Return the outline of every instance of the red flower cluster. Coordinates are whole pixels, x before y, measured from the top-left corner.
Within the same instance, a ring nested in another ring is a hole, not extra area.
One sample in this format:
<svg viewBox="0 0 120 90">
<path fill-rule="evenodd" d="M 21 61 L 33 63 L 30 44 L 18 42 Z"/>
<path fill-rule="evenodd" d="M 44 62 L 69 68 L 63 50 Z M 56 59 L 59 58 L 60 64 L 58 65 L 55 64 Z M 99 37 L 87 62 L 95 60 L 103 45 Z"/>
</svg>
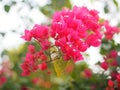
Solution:
<svg viewBox="0 0 120 90">
<path fill-rule="evenodd" d="M 86 78 L 90 78 L 92 75 L 92 70 L 88 68 L 86 68 L 83 73 L 83 76 Z"/>
<path fill-rule="evenodd" d="M 68 60 L 70 59 L 74 59 L 72 60 L 77 61 L 83 59 L 81 52 L 83 52 L 87 50 L 90 46 L 94 46 L 96 47 L 100 45 L 101 41 L 101 36 L 102 38 L 101 31 L 101 26 L 99 22 L 99 18 L 98 13 L 96 10 L 89 10 L 85 7 L 79 7 L 75 6 L 73 9 L 73 10 L 64 9 L 60 12 L 56 12 L 53 17 L 51 32 L 51 36 L 55 39 L 55 45 L 59 47 L 61 47 L 60 48 L 64 55 L 64 59 Z"/>
<path fill-rule="evenodd" d="M 120 74 L 118 75 L 117 76 L 117 84 L 118 90 L 120 90 Z"/>
<path fill-rule="evenodd" d="M 105 31 L 104 35 L 105 33 L 105 37 L 107 40 L 111 40 L 112 39 L 114 34 L 117 33 L 119 33 L 120 32 L 120 28 L 113 26 L 111 26 L 107 20 L 102 24 L 105 26 Z"/>
<path fill-rule="evenodd" d="M 45 50 L 49 50 L 47 49 L 50 48 L 51 44 L 49 41 L 49 37 L 52 37 L 55 41 L 55 46 L 56 46 L 61 50 L 63 54 L 64 60 L 68 60 L 72 59 L 75 62 L 79 60 L 82 60 L 83 58 L 81 54 L 81 52 L 83 52 L 87 50 L 90 46 L 94 46 L 96 47 L 100 45 L 102 36 L 100 32 L 101 28 L 101 24 L 99 23 L 99 19 L 98 12 L 95 10 L 89 10 L 85 7 L 79 7 L 75 6 L 72 10 L 65 9 L 60 12 L 56 12 L 53 17 L 52 25 L 49 27 L 47 26 L 35 25 L 32 30 L 25 30 L 25 35 L 21 36 L 27 41 L 31 41 L 32 38 L 36 40 L 39 44 L 41 48 L 41 50 L 37 52 L 34 46 L 31 45 L 27 48 L 29 49 L 23 64 L 21 66 L 23 71 L 22 75 L 25 76 L 30 74 L 30 72 L 35 71 L 39 68 L 39 69 L 44 70 L 47 68 L 47 65 L 45 60 L 47 60 L 47 56 L 44 53 Z M 49 28 L 50 30 L 50 31 L 48 30 Z M 41 52 L 42 50 L 42 54 Z M 38 63 L 39 62 L 41 63 Z"/>
<path fill-rule="evenodd" d="M 9 62 L 3 62 L 2 64 L 2 68 L 0 70 L 0 89 L 7 81 L 7 76 L 10 76 L 11 74 L 11 72 L 9 68 Z"/>
<path fill-rule="evenodd" d="M 115 90 L 114 87 L 114 82 L 111 80 L 109 80 L 108 83 L 108 88 L 107 86 L 106 90 Z"/>
<path fill-rule="evenodd" d="M 104 58 L 104 62 L 103 62 L 99 65 L 105 70 L 106 70 L 110 69 L 110 73 L 109 76 L 111 76 L 111 80 L 108 80 L 108 85 L 105 90 L 120 90 L 120 75 L 118 71 L 117 72 L 117 67 L 119 67 L 119 64 L 117 62 L 118 52 L 116 50 L 112 50 L 112 52 L 111 50 L 109 54 L 108 52 L 108 55 Z"/>
<path fill-rule="evenodd" d="M 23 38 L 27 41 L 29 41 L 33 38 L 38 41 L 43 50 L 47 50 L 49 48 L 50 44 L 50 42 L 48 40 L 49 36 L 48 27 L 47 26 L 43 26 L 39 25 L 36 24 L 33 28 L 32 30 L 25 30 L 25 35 L 22 36 L 22 38 Z"/>
<path fill-rule="evenodd" d="M 34 46 L 31 45 L 27 48 L 29 49 L 23 64 L 21 66 L 23 71 L 22 75 L 25 76 L 31 74 L 29 73 L 38 70 L 38 68 L 41 70 L 46 70 L 48 66 L 47 65 L 46 60 L 49 59 L 51 59 L 51 53 L 48 54 L 49 58 L 47 56 L 45 53 L 45 51 L 46 51 L 52 47 L 53 45 L 59 48 L 58 51 L 61 50 L 64 60 L 71 60 L 71 59 L 75 62 L 83 59 L 83 57 L 81 53 L 86 51 L 90 46 L 92 46 L 96 47 L 100 45 L 102 37 L 101 31 L 101 27 L 105 26 L 106 30 L 105 34 L 110 36 L 111 37 L 107 36 L 107 39 L 110 39 L 113 35 L 114 33 L 119 31 L 118 28 L 110 26 L 107 21 L 102 23 L 101 25 L 100 20 L 100 19 L 96 10 L 89 10 L 85 7 L 78 7 L 76 6 L 72 9 L 74 10 L 64 9 L 60 12 L 56 12 L 53 17 L 53 20 L 51 26 L 47 26 L 35 25 L 32 30 L 25 30 L 25 35 L 21 36 L 27 41 L 31 41 L 31 39 L 35 39 L 39 44 L 41 49 L 39 50 L 41 51 L 36 51 Z M 108 67 L 108 62 L 109 64 L 109 65 L 113 66 L 117 65 L 115 58 L 116 56 L 115 52 L 111 52 L 111 54 L 106 57 L 104 62 L 101 65 L 106 71 Z M 51 43 L 49 40 L 49 38 L 53 38 L 55 42 L 56 43 Z"/>
<path fill-rule="evenodd" d="M 118 66 L 117 60 L 116 59 L 118 55 L 117 51 L 113 50 L 104 58 L 104 62 L 103 62 L 99 65 L 105 70 L 107 70 L 109 66 L 110 68 L 112 66 L 113 67 Z"/>
<path fill-rule="evenodd" d="M 33 28 L 32 30 L 25 30 L 25 35 L 22 36 L 22 38 L 23 38 L 28 41 L 29 41 L 33 38 L 37 41 L 40 46 L 41 50 L 40 51 L 36 51 L 34 46 L 33 45 L 29 45 L 28 50 L 28 54 L 27 52 L 26 57 L 22 65 L 21 64 L 22 71 L 23 69 L 22 76 L 26 76 L 30 75 L 30 73 L 35 71 L 39 69 L 42 70 L 43 70 L 47 69 L 47 65 L 45 61 L 47 60 L 47 57 L 44 52 L 46 50 L 50 47 L 50 42 L 48 40 L 49 36 L 48 27 L 46 26 L 41 26 L 36 24 Z M 41 63 L 38 63 L 39 62 Z"/>
<path fill-rule="evenodd" d="M 120 74 L 118 74 L 116 80 L 116 84 L 114 81 L 110 80 L 108 80 L 108 85 L 106 89 L 106 90 L 120 90 Z M 115 89 L 115 88 L 116 88 L 117 89 Z"/>
<path fill-rule="evenodd" d="M 22 65 L 21 64 L 22 71 L 23 69 L 22 76 L 26 76 L 30 75 L 31 72 L 34 72 L 39 69 L 42 70 L 46 70 L 47 68 L 46 62 L 45 61 L 47 60 L 47 56 L 45 54 L 43 50 L 37 51 L 39 52 L 36 51 L 34 46 L 33 45 L 29 45 L 28 50 L 29 51 L 26 55 L 26 57 Z M 42 64 L 39 63 L 40 61 L 41 63 Z"/>
<path fill-rule="evenodd" d="M 35 84 L 35 85 L 43 87 L 48 89 L 49 87 L 50 89 L 52 85 L 50 81 L 47 81 L 39 77 L 40 78 L 37 77 L 32 80 L 33 84 Z"/>
<path fill-rule="evenodd" d="M 0 76 L 0 86 L 1 88 L 3 84 L 4 85 L 7 81 L 7 78 L 4 76 Z"/>
</svg>

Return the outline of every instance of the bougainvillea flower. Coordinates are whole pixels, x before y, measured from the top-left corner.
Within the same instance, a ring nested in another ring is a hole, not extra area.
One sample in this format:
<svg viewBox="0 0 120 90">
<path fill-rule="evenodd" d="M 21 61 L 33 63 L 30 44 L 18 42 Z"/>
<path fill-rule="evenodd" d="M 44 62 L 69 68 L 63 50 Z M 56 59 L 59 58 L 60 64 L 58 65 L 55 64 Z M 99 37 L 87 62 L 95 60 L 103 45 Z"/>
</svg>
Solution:
<svg viewBox="0 0 120 90">
<path fill-rule="evenodd" d="M 92 70 L 90 69 L 85 69 L 84 72 L 86 78 L 90 78 L 92 75 Z"/>
<path fill-rule="evenodd" d="M 103 62 L 99 65 L 105 70 L 109 69 L 108 68 L 108 64 L 105 62 Z"/>
<path fill-rule="evenodd" d="M 117 76 L 117 80 L 120 84 L 120 74 L 118 74 Z"/>
<path fill-rule="evenodd" d="M 120 31 L 120 29 L 118 27 L 112 26 L 111 26 L 107 20 L 104 22 L 105 30 L 106 28 L 105 35 L 105 36 L 107 40 L 111 40 L 112 39 L 114 34 L 117 33 L 119 33 Z"/>
<path fill-rule="evenodd" d="M 44 62 L 38 65 L 38 67 L 39 69 L 43 71 L 47 69 L 47 64 Z"/>
<path fill-rule="evenodd" d="M 112 58 L 116 58 L 118 56 L 118 52 L 116 50 L 112 50 L 112 52 L 111 50 L 108 56 L 108 57 Z"/>
<path fill-rule="evenodd" d="M 68 56 L 73 59 L 75 60 L 73 61 L 78 61 L 78 57 L 80 61 L 82 59 L 83 59 L 81 54 L 77 54 L 79 53 L 76 54 L 80 56 L 77 56 L 77 57 L 73 55 L 67 54 L 75 51 L 75 53 L 79 51 L 79 52 L 83 52 L 87 50 L 90 46 L 94 46 L 96 47 L 100 45 L 101 41 L 101 36 L 102 38 L 101 31 L 101 26 L 99 22 L 99 18 L 98 13 L 96 10 L 89 10 L 85 7 L 78 7 L 76 6 L 72 9 L 74 10 L 64 9 L 60 12 L 56 12 L 53 16 L 53 19 L 51 27 L 51 35 L 55 40 L 55 45 L 59 46 L 65 56 L 67 55 Z M 71 48 L 71 50 L 66 50 L 66 46 L 67 48 Z"/>
<path fill-rule="evenodd" d="M 28 75 L 32 72 L 34 71 L 41 70 L 43 71 L 47 69 L 48 68 L 47 63 L 49 61 L 54 61 L 56 57 L 59 58 L 63 57 L 62 58 L 67 61 L 69 60 L 73 60 L 75 63 L 79 61 L 84 59 L 82 53 L 84 53 L 87 49 L 91 47 L 91 46 L 96 47 L 100 46 L 102 39 L 104 35 L 102 34 L 105 34 L 106 39 L 111 40 L 114 34 L 120 32 L 120 31 L 118 28 L 111 26 L 110 26 L 108 21 L 100 22 L 100 18 L 98 14 L 98 11 L 94 10 L 90 10 L 86 7 L 80 7 L 74 6 L 72 10 L 66 9 L 65 8 L 61 11 L 55 12 L 53 16 L 51 25 L 49 26 L 35 24 L 33 28 L 30 30 L 25 30 L 24 35 L 21 37 L 23 38 L 27 41 L 31 41 L 31 39 L 37 42 L 38 46 L 39 46 L 39 50 L 38 51 L 37 47 L 35 51 L 35 46 L 31 45 L 29 45 L 25 60 L 24 60 L 22 65 L 21 66 L 21 67 L 23 71 L 22 75 Z M 108 68 L 108 66 L 117 66 L 116 58 L 117 56 L 117 52 L 115 51 L 111 51 L 109 55 L 108 55 L 104 58 L 105 60 L 99 65 L 105 70 L 109 69 Z M 51 56 L 54 56 L 52 52 L 51 54 L 51 49 L 53 46 L 57 49 L 55 53 L 55 58 Z M 88 77 L 90 76 L 89 71 L 87 71 L 86 70 L 86 75 L 88 73 Z M 104 26 L 105 30 L 106 31 L 102 30 Z M 49 40 L 51 39 L 54 41 L 53 42 Z"/>
<path fill-rule="evenodd" d="M 114 85 L 114 82 L 111 80 L 108 81 L 108 86 L 111 87 L 115 86 Z"/>
<path fill-rule="evenodd" d="M 7 82 L 7 78 L 4 76 L 0 76 L 0 87 Z"/>
<path fill-rule="evenodd" d="M 33 53 L 35 53 L 35 46 L 31 45 L 29 45 L 28 48 L 28 52 Z"/>
<path fill-rule="evenodd" d="M 29 30 L 25 30 L 25 35 L 24 35 L 21 37 L 27 41 L 30 41 L 32 38 L 31 32 Z"/>
</svg>

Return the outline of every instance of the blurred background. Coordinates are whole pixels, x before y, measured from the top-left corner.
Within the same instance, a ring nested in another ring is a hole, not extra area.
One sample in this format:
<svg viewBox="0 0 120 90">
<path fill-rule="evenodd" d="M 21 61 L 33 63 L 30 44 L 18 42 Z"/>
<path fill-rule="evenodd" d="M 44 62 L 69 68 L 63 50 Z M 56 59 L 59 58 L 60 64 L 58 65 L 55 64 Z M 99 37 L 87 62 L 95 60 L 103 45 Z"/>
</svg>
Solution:
<svg viewBox="0 0 120 90">
<path fill-rule="evenodd" d="M 62 10 L 62 8 L 71 8 L 76 5 L 77 6 L 85 6 L 89 8 L 90 9 L 94 9 L 99 11 L 99 13 L 100 17 L 105 19 L 109 20 L 111 25 L 120 26 L 120 0 L 0 0 L 0 57 L 1 69 L 3 66 L 5 70 L 3 70 L 4 72 L 8 72 L 7 77 L 12 76 L 12 81 L 9 77 L 8 80 L 9 82 L 2 88 L 0 89 L 3 90 L 28 90 L 28 89 L 24 87 L 29 84 L 30 87 L 32 83 L 28 83 L 31 78 L 32 77 L 20 79 L 17 78 L 22 78 L 20 75 L 21 72 L 19 67 L 20 63 L 25 55 L 27 45 L 25 44 L 24 46 L 25 41 L 24 40 L 20 38 L 23 33 L 25 29 L 31 29 L 34 25 L 35 24 L 49 25 L 51 23 L 51 19 L 54 12 L 61 10 Z M 89 59 L 88 63 L 92 65 L 94 65 L 97 61 L 101 60 L 99 53 L 99 50 L 95 48 L 92 48 L 86 52 L 90 53 L 89 54 Z M 120 34 L 119 34 L 115 36 L 114 37 L 115 42 L 120 44 Z M 47 90 L 51 86 L 50 82 L 48 82 L 46 81 L 47 84 L 46 84 L 40 87 L 46 87 L 48 88 L 44 90 Z M 2 86 L 2 82 L 7 80 L 5 78 L 1 78 L 3 79 L 0 79 L 0 86 Z M 36 89 L 32 88 L 29 90 L 42 90 L 44 89 L 39 89 L 38 85 L 36 88 Z M 42 81 L 40 82 L 46 82 L 40 78 L 38 79 Z M 59 90 L 65 90 L 61 87 L 58 88 L 62 88 Z M 94 50 L 94 54 L 90 52 Z M 14 86 L 14 87 L 11 86 L 11 82 Z M 38 82 L 37 81 L 34 80 L 34 83 Z M 8 62 L 4 62 L 4 61 L 11 61 Z M 56 89 L 50 89 L 53 90 L 58 90 Z M 96 58 L 93 57 L 96 55 Z M 84 89 L 87 90 L 91 90 L 89 89 Z M 10 63 L 11 62 L 13 63 L 11 64 Z M 34 87 L 33 84 L 32 87 Z M 10 66 L 9 68 L 9 65 L 10 64 Z M 2 71 L 0 72 L 3 73 Z"/>
</svg>

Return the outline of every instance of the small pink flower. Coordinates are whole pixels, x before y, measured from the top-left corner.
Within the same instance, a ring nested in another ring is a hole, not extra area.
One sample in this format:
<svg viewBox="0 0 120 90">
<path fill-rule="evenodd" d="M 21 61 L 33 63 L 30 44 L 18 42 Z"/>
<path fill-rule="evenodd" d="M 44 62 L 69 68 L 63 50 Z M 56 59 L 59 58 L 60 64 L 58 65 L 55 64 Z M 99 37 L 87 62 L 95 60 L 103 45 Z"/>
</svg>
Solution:
<svg viewBox="0 0 120 90">
<path fill-rule="evenodd" d="M 42 60 L 43 61 L 47 60 L 47 56 L 43 54 L 40 56 L 41 61 Z"/>
<path fill-rule="evenodd" d="M 120 74 L 118 74 L 117 77 L 117 82 L 120 83 Z"/>
<path fill-rule="evenodd" d="M 50 46 L 50 42 L 48 40 L 44 40 L 40 42 L 41 46 L 43 50 L 47 50 Z"/>
<path fill-rule="evenodd" d="M 35 84 L 38 85 L 39 83 L 39 78 L 35 78 L 31 81 Z"/>
<path fill-rule="evenodd" d="M 29 76 L 30 74 L 29 66 L 25 61 L 21 66 L 21 67 L 23 71 L 21 75 L 24 76 Z"/>
<path fill-rule="evenodd" d="M 107 40 L 111 40 L 114 34 L 120 32 L 120 29 L 116 27 L 110 25 L 108 21 L 107 20 L 103 23 L 103 27 L 104 25 L 106 30 L 105 32 L 105 36 Z"/>
<path fill-rule="evenodd" d="M 35 53 L 35 47 L 33 45 L 29 45 L 28 47 L 28 51 L 31 53 Z"/>
<path fill-rule="evenodd" d="M 101 41 L 101 40 L 97 35 L 93 34 L 91 34 L 91 36 L 90 34 L 86 40 L 86 42 L 89 46 L 93 46 L 96 47 L 100 45 Z"/>
<path fill-rule="evenodd" d="M 118 74 L 117 77 L 117 84 L 118 90 L 120 90 L 120 74 Z"/>
<path fill-rule="evenodd" d="M 111 80 L 108 81 L 108 86 L 111 87 L 115 86 L 114 85 L 114 82 Z"/>
<path fill-rule="evenodd" d="M 38 67 L 39 69 L 43 71 L 47 69 L 47 64 L 44 62 L 38 65 Z"/>
<path fill-rule="evenodd" d="M 90 78 L 92 75 L 92 71 L 89 69 L 85 69 L 84 72 L 86 78 Z"/>
<path fill-rule="evenodd" d="M 116 50 L 112 50 L 111 52 L 110 50 L 109 57 L 114 58 L 116 58 L 118 56 L 118 52 Z"/>
<path fill-rule="evenodd" d="M 32 65 L 34 62 L 34 55 L 30 53 L 27 53 L 26 56 L 25 61 L 28 62 L 30 62 L 28 63 Z"/>
<path fill-rule="evenodd" d="M 31 31 L 27 30 L 25 30 L 25 36 L 24 34 L 21 38 L 25 39 L 26 41 L 30 41 L 32 38 Z"/>
<path fill-rule="evenodd" d="M 0 87 L 7 82 L 7 78 L 5 76 L 1 76 L 0 79 Z"/>
<path fill-rule="evenodd" d="M 113 80 L 116 80 L 117 79 L 118 73 L 115 71 L 114 71 L 110 74 Z"/>
<path fill-rule="evenodd" d="M 86 43 L 81 43 L 78 47 L 81 52 L 83 52 L 87 50 L 88 46 Z"/>
<path fill-rule="evenodd" d="M 109 69 L 108 68 L 108 64 L 105 62 L 103 62 L 99 65 L 105 70 Z"/>
<path fill-rule="evenodd" d="M 26 70 L 27 71 L 23 71 L 21 75 L 24 76 L 29 76 L 30 75 L 30 71 Z"/>
<path fill-rule="evenodd" d="M 32 36 L 36 39 L 39 40 L 47 39 L 49 37 L 48 28 L 47 26 L 44 26 L 36 24 L 31 31 Z"/>
</svg>

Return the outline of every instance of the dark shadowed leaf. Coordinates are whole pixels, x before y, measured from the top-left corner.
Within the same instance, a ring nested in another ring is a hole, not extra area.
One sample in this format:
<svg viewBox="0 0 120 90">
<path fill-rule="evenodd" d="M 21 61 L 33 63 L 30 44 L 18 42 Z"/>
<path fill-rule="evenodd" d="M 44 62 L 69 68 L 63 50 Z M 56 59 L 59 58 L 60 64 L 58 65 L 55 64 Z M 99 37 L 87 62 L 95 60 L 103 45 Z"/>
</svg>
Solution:
<svg viewBox="0 0 120 90">
<path fill-rule="evenodd" d="M 1 32 L 0 33 L 4 38 L 5 34 L 6 33 Z"/>
<path fill-rule="evenodd" d="M 1 58 L 2 57 L 7 54 L 7 50 L 3 50 L 1 54 Z"/>
<path fill-rule="evenodd" d="M 104 11 L 105 13 L 109 13 L 108 5 L 105 5 L 104 7 Z"/>
<path fill-rule="evenodd" d="M 12 5 L 16 5 L 16 1 L 12 1 L 12 3 L 11 1 Z"/>
<path fill-rule="evenodd" d="M 10 8 L 10 6 L 8 5 L 4 5 L 4 10 L 7 12 L 9 12 Z"/>
</svg>

